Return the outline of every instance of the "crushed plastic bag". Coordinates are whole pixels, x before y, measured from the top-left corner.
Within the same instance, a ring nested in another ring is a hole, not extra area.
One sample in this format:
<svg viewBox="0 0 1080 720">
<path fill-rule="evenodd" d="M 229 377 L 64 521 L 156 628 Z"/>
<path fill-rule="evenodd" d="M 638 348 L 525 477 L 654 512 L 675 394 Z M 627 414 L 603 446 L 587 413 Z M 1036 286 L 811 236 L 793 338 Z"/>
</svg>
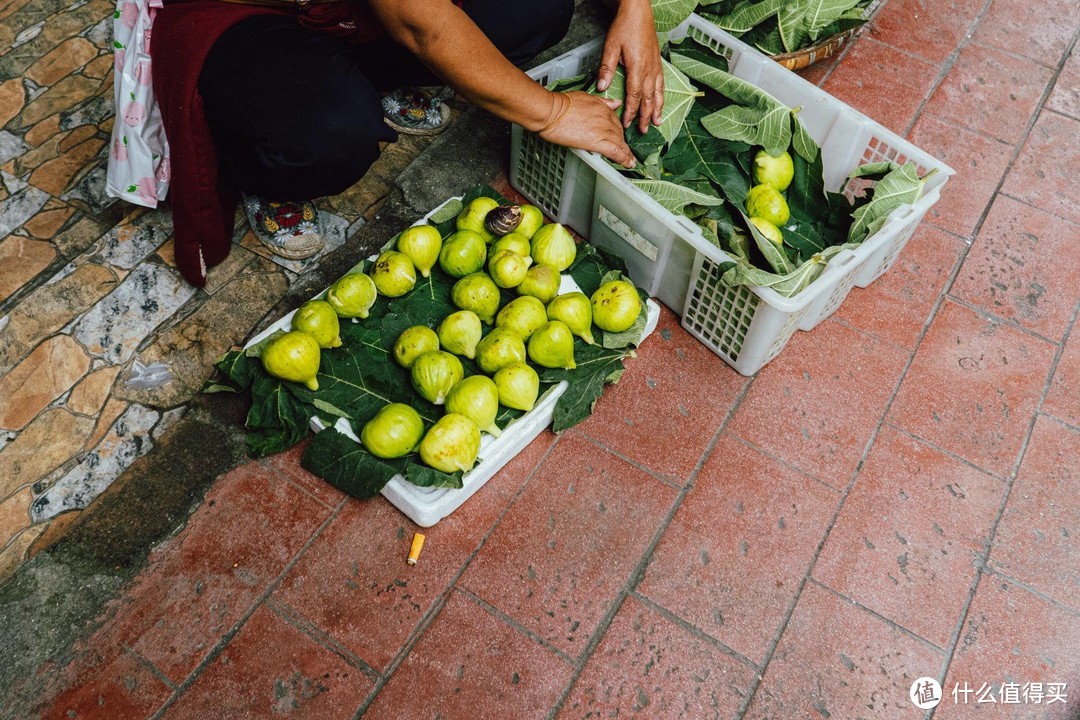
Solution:
<svg viewBox="0 0 1080 720">
<path fill-rule="evenodd" d="M 174 380 L 171 369 L 165 363 L 153 363 L 146 365 L 136 359 L 133 364 L 129 378 L 126 383 L 127 388 L 138 390 L 148 390 L 160 388 Z"/>
</svg>

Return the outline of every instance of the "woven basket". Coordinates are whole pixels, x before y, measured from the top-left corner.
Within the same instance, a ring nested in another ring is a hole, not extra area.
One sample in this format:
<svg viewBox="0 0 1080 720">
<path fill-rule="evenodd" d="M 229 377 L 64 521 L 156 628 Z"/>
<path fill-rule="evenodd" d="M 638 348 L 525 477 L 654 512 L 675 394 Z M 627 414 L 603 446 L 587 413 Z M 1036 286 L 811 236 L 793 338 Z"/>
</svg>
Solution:
<svg viewBox="0 0 1080 720">
<path fill-rule="evenodd" d="M 808 67 L 818 61 L 826 59 L 839 52 L 846 43 L 854 38 L 865 28 L 867 23 L 884 0 L 875 0 L 868 5 L 863 14 L 863 24 L 859 26 L 831 36 L 810 47 L 793 52 L 769 56 L 774 60 L 790 70 L 798 70 Z"/>
</svg>

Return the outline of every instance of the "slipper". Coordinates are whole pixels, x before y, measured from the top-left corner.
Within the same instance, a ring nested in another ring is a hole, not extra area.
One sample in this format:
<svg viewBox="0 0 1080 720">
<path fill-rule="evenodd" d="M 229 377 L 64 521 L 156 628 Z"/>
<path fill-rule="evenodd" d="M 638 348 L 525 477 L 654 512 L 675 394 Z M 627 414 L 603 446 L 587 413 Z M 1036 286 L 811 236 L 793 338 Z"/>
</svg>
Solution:
<svg viewBox="0 0 1080 720">
<path fill-rule="evenodd" d="M 425 136 L 441 133 L 450 123 L 450 108 L 438 98 L 414 88 L 402 88 L 393 91 L 382 99 L 383 114 L 385 123 L 400 133 Z"/>
<path fill-rule="evenodd" d="M 311 201 L 291 202 L 274 202 L 258 196 L 250 195 L 243 198 L 245 213 L 256 238 L 275 254 L 287 259 L 298 260 L 311 257 L 323 249 L 324 243 L 319 227 L 317 210 Z"/>
</svg>

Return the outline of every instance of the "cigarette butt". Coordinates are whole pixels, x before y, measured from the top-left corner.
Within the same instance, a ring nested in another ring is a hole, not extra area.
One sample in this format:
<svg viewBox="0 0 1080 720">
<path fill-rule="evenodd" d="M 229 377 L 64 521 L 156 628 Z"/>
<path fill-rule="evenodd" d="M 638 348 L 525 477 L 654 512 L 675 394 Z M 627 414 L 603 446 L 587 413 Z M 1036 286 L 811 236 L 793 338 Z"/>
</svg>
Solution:
<svg viewBox="0 0 1080 720">
<path fill-rule="evenodd" d="M 414 533 L 409 554 L 407 561 L 407 565 L 415 565 L 421 552 L 425 539 L 425 535 L 420 533 Z"/>
</svg>

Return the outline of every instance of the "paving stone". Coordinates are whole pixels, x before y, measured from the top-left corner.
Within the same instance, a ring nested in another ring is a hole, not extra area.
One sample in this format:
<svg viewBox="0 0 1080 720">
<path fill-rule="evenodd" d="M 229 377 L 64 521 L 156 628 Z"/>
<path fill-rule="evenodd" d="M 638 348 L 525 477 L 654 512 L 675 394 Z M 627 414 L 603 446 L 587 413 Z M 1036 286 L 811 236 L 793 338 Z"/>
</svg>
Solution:
<svg viewBox="0 0 1080 720">
<path fill-rule="evenodd" d="M 130 207 L 114 198 L 107 195 L 105 191 L 106 183 L 106 164 L 107 146 L 103 146 L 95 161 L 96 165 L 77 180 L 73 186 L 60 197 L 64 200 L 91 214 L 101 214 L 112 206 Z"/>
<path fill-rule="evenodd" d="M 631 596 L 623 604 L 596 650 L 587 662 L 557 717 L 561 720 L 581 718 L 628 717 L 646 713 L 651 720 L 673 720 L 735 717 L 754 679 L 755 670 L 726 653 L 712 642 L 685 629 Z"/>
<path fill-rule="evenodd" d="M 882 429 L 855 485 L 844 504 L 813 570 L 814 577 L 838 592 L 942 648 L 947 648 L 972 586 L 1005 492 L 1005 483 L 889 427 Z"/>
<path fill-rule="evenodd" d="M 72 259 L 81 253 L 111 229 L 111 224 L 98 218 L 79 213 L 76 216 L 76 220 L 58 233 L 52 240 L 64 257 Z"/>
<path fill-rule="evenodd" d="M 56 408 L 47 411 L 39 416 L 10 443 L 0 450 L 0 495 L 7 496 L 18 488 L 33 483 L 63 465 L 81 449 L 86 438 L 93 431 L 94 421 L 88 418 L 77 416 L 63 408 Z"/>
<path fill-rule="evenodd" d="M 1070 334 L 1042 406 L 1042 410 L 1075 426 L 1080 428 L 1080 333 L 1074 329 Z"/>
<path fill-rule="evenodd" d="M 1008 2 L 992 2 L 973 35 L 974 42 L 1031 58 L 1045 65 L 1056 68 L 1071 43 L 1080 24 L 1080 7 L 1071 0 L 1039 0 L 1039 2 L 1022 3 Z"/>
<path fill-rule="evenodd" d="M 96 156 L 106 144 L 104 140 L 92 138 L 81 143 L 69 151 L 64 151 L 60 157 L 44 163 L 33 172 L 28 179 L 31 184 L 55 195 L 61 195 L 67 188 L 71 182 L 84 168 L 87 162 Z"/>
<path fill-rule="evenodd" d="M 159 265 L 144 264 L 136 267 L 121 284 L 77 322 L 72 331 L 73 337 L 83 343 L 91 354 L 116 364 L 126 362 L 134 353 L 137 347 L 160 325 L 171 317 L 196 291 L 174 270 Z"/>
<path fill-rule="evenodd" d="M 721 438 L 657 546 L 637 590 L 657 604 L 756 663 L 762 663 L 773 640 L 806 575 L 840 501 L 839 493 L 765 456 L 728 435 Z"/>
<path fill-rule="evenodd" d="M 942 653 L 816 585 L 807 584 L 744 717 L 748 720 L 765 720 L 771 718 L 868 718 L 898 720 L 914 717 L 909 695 L 910 685 L 921 676 L 937 676 L 944 660 Z"/>
<path fill-rule="evenodd" d="M 1065 299 L 1079 296 L 1076 280 L 1080 275 L 1080 260 L 1075 253 L 1080 227 L 1000 194 L 995 201 L 952 288 L 953 295 L 985 308 L 996 315 L 1009 319 L 1055 342 L 1061 341 L 1070 321 L 1073 311 Z"/>
<path fill-rule="evenodd" d="M 1080 521 L 1080 475 L 1075 460 L 1080 456 L 1080 432 L 1045 417 L 1038 417 L 994 541 L 990 562 L 995 569 L 1080 612 L 1080 565 L 1075 562 L 1078 552 Z"/>
<path fill-rule="evenodd" d="M 259 256 L 238 244 L 234 243 L 227 258 L 221 263 L 208 270 L 205 284 L 203 290 L 209 294 L 213 294 L 217 292 L 239 274 L 256 271 L 251 265 Z M 173 240 L 171 239 L 158 249 L 158 255 L 164 258 L 169 265 L 175 267 L 174 247 Z M 275 272 L 281 272 L 275 268 Z"/>
<path fill-rule="evenodd" d="M 18 117 L 18 127 L 26 128 L 56 112 L 65 108 L 70 107 L 95 94 L 100 88 L 103 81 L 76 75 L 72 75 L 63 79 L 26 105 Z"/>
<path fill-rule="evenodd" d="M 891 0 L 881 6 L 874 16 L 869 32 L 872 37 L 937 64 L 941 64 L 960 44 L 985 5 L 984 0 L 938 0 L 931 6 L 923 0 Z"/>
<path fill-rule="evenodd" d="M 19 359 L 49 335 L 64 327 L 72 320 L 110 292 L 117 284 L 117 278 L 109 268 L 99 265 L 87 264 L 76 267 L 68 274 L 57 281 L 40 286 L 20 300 L 7 317 L 8 322 L 0 331 L 0 374 L 5 373 L 12 368 Z"/>
<path fill-rule="evenodd" d="M 1080 657 L 1076 644 L 1077 615 L 1034 595 L 1002 578 L 987 574 L 981 579 L 943 683 L 944 698 L 933 717 L 948 720 L 960 718 L 1009 718 L 1013 720 L 1074 720 L 1080 712 L 1080 695 L 1076 692 L 1074 679 L 1080 675 Z M 1003 683 L 1016 683 L 1020 702 L 1010 706 L 977 702 L 980 687 L 1000 701 Z M 1049 683 L 1064 683 L 1065 701 L 1048 702 Z M 1037 702 L 1030 694 L 1031 685 L 1038 683 L 1042 691 Z M 972 692 L 965 696 L 964 687 Z"/>
<path fill-rule="evenodd" d="M 59 113 L 59 119 L 60 129 L 65 130 L 74 128 L 83 125 L 97 126 L 99 130 L 107 134 L 111 132 L 115 112 L 114 101 L 112 95 L 111 85 L 103 84 L 101 91 L 76 106 L 64 110 Z"/>
<path fill-rule="evenodd" d="M 1080 191 L 1071 170 L 1080 160 L 1080 151 L 1074 139 L 1080 135 L 1080 120 L 1044 111 L 1037 120 L 1003 185 L 1003 192 L 1071 222 L 1072 226 L 1064 226 L 1063 231 L 1070 234 L 1074 241 L 1077 235 L 1076 225 L 1080 223 Z"/>
<path fill-rule="evenodd" d="M 939 69 L 933 64 L 917 58 L 871 38 L 862 38 L 851 49 L 823 85 L 824 90 L 886 127 L 902 135 L 906 130 L 936 81 Z"/>
<path fill-rule="evenodd" d="M 51 239 L 75 212 L 74 208 L 65 206 L 58 201 L 52 200 L 38 214 L 31 218 L 23 225 L 23 229 L 32 236 L 39 239 Z"/>
<path fill-rule="evenodd" d="M 107 365 L 89 374 L 74 387 L 66 402 L 66 406 L 73 411 L 85 415 L 94 416 L 100 411 L 110 393 L 114 381 L 121 368 Z"/>
<path fill-rule="evenodd" d="M 228 716 L 232 720 L 254 720 L 281 715 L 316 718 L 323 720 L 345 720 L 352 717 L 374 683 L 360 668 L 350 665 L 349 660 L 319 643 L 262 606 L 248 619 L 235 637 L 163 717 L 170 719 L 204 717 L 216 717 L 222 710 L 222 698 L 230 698 Z"/>
<path fill-rule="evenodd" d="M 43 525 L 36 525 L 25 529 L 17 536 L 0 553 L 0 583 L 7 579 L 14 571 L 17 566 L 25 559 L 28 548 L 45 529 Z"/>
<path fill-rule="evenodd" d="M 21 138 L 6 131 L 0 131 L 0 164 L 3 164 L 14 158 L 21 156 L 30 149 L 30 146 Z"/>
<path fill-rule="evenodd" d="M 1045 106 L 1047 108 L 1080 120 L 1080 52 L 1074 51 L 1067 60 L 1060 73 Z"/>
<path fill-rule="evenodd" d="M 30 487 L 25 487 L 6 498 L 0 500 L 0 547 L 4 546 L 17 534 L 30 526 L 29 507 L 32 500 L 32 492 Z"/>
<path fill-rule="evenodd" d="M 476 717 L 477 708 L 484 708 L 484 715 L 493 718 L 541 718 L 553 706 L 571 676 L 571 667 L 552 652 L 462 595 L 455 592 L 364 715 L 374 720 L 428 717 L 453 718 Z"/>
<path fill-rule="evenodd" d="M 54 135 L 16 159 L 13 164 L 13 173 L 21 178 L 26 178 L 42 165 L 60 158 L 62 154 L 61 146 L 70 138 L 75 142 L 80 142 L 94 136 L 97 132 L 96 127 L 89 126 L 66 129 L 62 128 Z"/>
<path fill-rule="evenodd" d="M 114 423 L 128 407 L 127 403 L 119 399 L 109 398 L 97 418 L 93 431 L 84 443 L 83 450 L 88 451 L 96 447 L 112 427 Z"/>
<path fill-rule="evenodd" d="M 149 718 L 174 692 L 130 653 L 120 651 L 80 678 L 54 700 L 44 712 L 43 717 L 60 719 L 104 717 L 111 718 Z"/>
<path fill-rule="evenodd" d="M 36 214 L 45 204 L 49 199 L 49 194 L 35 187 L 24 186 L 14 191 L 12 195 L 0 203 L 0 238 L 6 236 Z M 5 178 L 12 177 L 4 173 Z"/>
<path fill-rule="evenodd" d="M 20 430 L 43 409 L 55 399 L 66 393 L 89 369 L 90 359 L 79 344 L 66 335 L 58 335 L 44 342 L 8 374 L 0 378 L 0 428 Z"/>
<path fill-rule="evenodd" d="M 925 113 L 944 118 L 1012 145 L 1020 141 L 1049 81 L 1052 77 L 1053 71 L 1033 61 L 1004 54 L 997 50 L 969 44 L 961 52 L 955 64 L 925 106 Z"/>
<path fill-rule="evenodd" d="M 74 468 L 59 479 L 42 495 L 35 498 L 31 512 L 35 522 L 41 522 L 68 510 L 84 508 L 110 484 L 136 459 L 154 447 L 149 432 L 160 417 L 159 413 L 139 405 L 131 405 L 117 421 L 99 445 L 93 450 Z"/>
<path fill-rule="evenodd" d="M 161 209 L 149 210 L 137 208 L 100 238 L 94 247 L 87 252 L 90 261 L 126 269 L 134 268 L 162 245 L 173 233 L 171 214 Z"/>
<path fill-rule="evenodd" d="M 1049 375 L 1055 347 L 1046 341 L 1008 326 L 982 317 L 967 308 L 947 301 L 941 308 L 915 356 L 891 407 L 887 420 L 906 430 L 999 476 L 1009 476 L 1017 459 L 1038 401 Z"/>
<path fill-rule="evenodd" d="M 20 113 L 25 103 L 25 91 L 21 77 L 13 77 L 0 84 L 0 128 L 6 126 L 10 120 Z"/>
<path fill-rule="evenodd" d="M 144 366 L 163 362 L 172 373 L 173 380 L 161 387 L 142 390 L 128 388 L 123 384 L 130 376 L 129 370 L 116 390 L 116 396 L 155 407 L 168 408 L 188 401 L 213 373 L 213 364 L 232 346 L 240 344 L 258 322 L 287 292 L 286 278 L 277 270 L 265 267 L 266 263 L 255 272 L 242 274 L 228 283 L 187 317 L 158 338 L 138 356 Z"/>
<path fill-rule="evenodd" d="M 49 266 L 56 256 L 56 250 L 51 243 L 13 235 L 9 236 L 0 242 L 0 265 L 5 269 L 0 276 L 0 302 L 11 296 Z"/>
<path fill-rule="evenodd" d="M 84 66 L 82 73 L 89 77 L 104 79 L 109 73 L 113 71 L 115 60 L 111 53 L 103 54 L 92 60 Z"/>
<path fill-rule="evenodd" d="M 69 74 L 82 67 L 99 53 L 98 48 L 83 38 L 75 37 L 64 41 L 28 69 L 24 75 L 41 85 L 53 85 Z"/>
<path fill-rule="evenodd" d="M 60 130 L 60 113 L 56 113 L 39 122 L 25 132 L 22 136 L 23 141 L 33 147 L 37 147 L 48 140 L 54 137 Z"/>
</svg>

